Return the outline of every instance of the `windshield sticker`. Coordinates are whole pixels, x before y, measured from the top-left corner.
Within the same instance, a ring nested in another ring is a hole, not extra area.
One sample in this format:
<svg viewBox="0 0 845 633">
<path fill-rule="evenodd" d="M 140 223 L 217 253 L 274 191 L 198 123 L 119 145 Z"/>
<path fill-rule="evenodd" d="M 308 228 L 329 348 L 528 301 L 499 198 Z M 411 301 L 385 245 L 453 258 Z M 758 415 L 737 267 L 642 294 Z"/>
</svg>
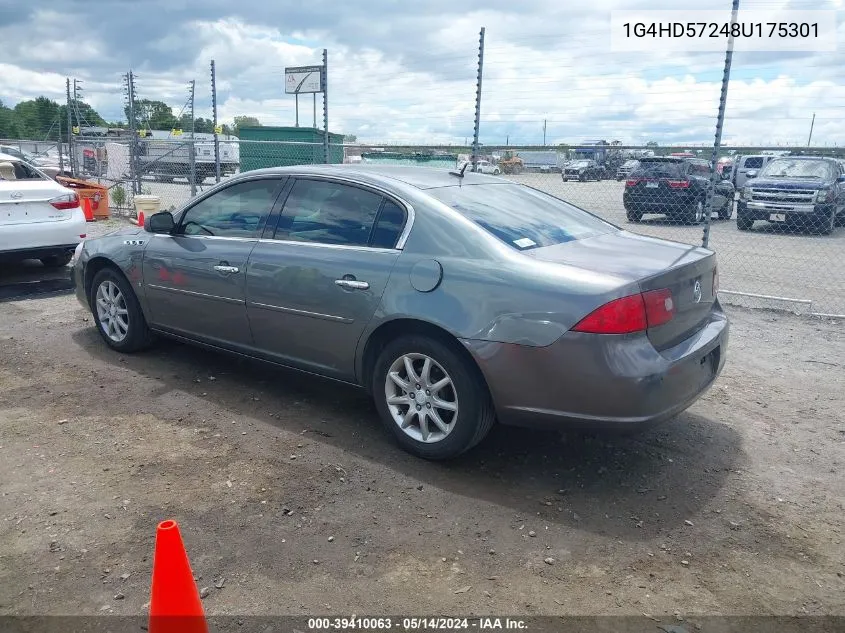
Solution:
<svg viewBox="0 0 845 633">
<path fill-rule="evenodd" d="M 519 238 L 521 239 L 514 240 L 513 243 L 520 248 L 528 248 L 536 246 L 536 242 L 529 238 Z"/>
</svg>

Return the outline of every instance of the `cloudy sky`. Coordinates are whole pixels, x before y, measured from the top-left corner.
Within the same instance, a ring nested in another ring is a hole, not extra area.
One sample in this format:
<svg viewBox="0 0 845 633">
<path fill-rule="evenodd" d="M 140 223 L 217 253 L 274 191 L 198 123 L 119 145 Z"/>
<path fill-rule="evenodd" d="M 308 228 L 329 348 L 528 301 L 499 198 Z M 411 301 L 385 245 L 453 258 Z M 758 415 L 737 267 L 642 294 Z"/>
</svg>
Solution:
<svg viewBox="0 0 845 633">
<path fill-rule="evenodd" d="M 216 60 L 220 121 L 230 121 L 235 115 L 254 115 L 265 124 L 294 125 L 294 98 L 284 94 L 284 67 L 320 63 L 323 47 L 329 50 L 330 129 L 370 142 L 456 143 L 472 137 L 479 28 L 486 27 L 481 132 L 482 143 L 542 144 L 544 120 L 548 144 L 602 138 L 634 144 L 650 141 L 684 144 L 713 142 L 724 53 L 672 52 L 658 46 L 646 53 L 610 52 L 611 11 L 650 8 L 721 10 L 729 21 L 731 0 L 480 0 L 310 0 L 301 3 L 288 0 L 40 0 L 36 2 L 0 0 L 0 99 L 8 105 L 43 94 L 63 101 L 66 76 L 81 80 L 85 98 L 109 121 L 123 118 L 122 74 L 131 68 L 136 73 L 138 97 L 168 101 L 177 113 L 186 99 L 188 80 L 197 80 L 197 116 L 211 117 L 209 61 Z M 824 53 L 754 53 L 739 50 L 734 56 L 724 143 L 806 144 L 812 115 L 817 114 L 812 144 L 845 144 L 845 29 L 843 0 L 741 0 L 742 9 L 761 9 L 774 17 L 781 9 L 836 9 L 838 50 Z M 300 124 L 311 125 L 312 97 L 300 97 Z"/>
</svg>

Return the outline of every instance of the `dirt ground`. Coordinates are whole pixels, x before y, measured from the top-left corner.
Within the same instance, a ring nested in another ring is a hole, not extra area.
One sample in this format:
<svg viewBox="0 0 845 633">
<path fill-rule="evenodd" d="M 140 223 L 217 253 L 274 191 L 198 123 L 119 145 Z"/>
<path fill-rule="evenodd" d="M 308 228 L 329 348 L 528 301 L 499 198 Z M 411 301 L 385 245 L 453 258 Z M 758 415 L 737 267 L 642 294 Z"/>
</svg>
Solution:
<svg viewBox="0 0 845 633">
<path fill-rule="evenodd" d="M 334 384 L 168 342 L 140 355 L 122 356 L 108 350 L 73 297 L 67 295 L 0 303 L 0 614 L 141 614 L 148 600 L 155 527 L 161 519 L 179 521 L 208 614 L 652 614 L 845 614 L 845 557 L 843 511 L 845 499 L 845 323 L 731 309 L 733 328 L 726 369 L 710 393 L 674 421 L 634 437 L 594 437 L 498 428 L 480 448 L 451 464 L 430 464 L 407 455 L 392 445 L 365 396 Z"/>
</svg>

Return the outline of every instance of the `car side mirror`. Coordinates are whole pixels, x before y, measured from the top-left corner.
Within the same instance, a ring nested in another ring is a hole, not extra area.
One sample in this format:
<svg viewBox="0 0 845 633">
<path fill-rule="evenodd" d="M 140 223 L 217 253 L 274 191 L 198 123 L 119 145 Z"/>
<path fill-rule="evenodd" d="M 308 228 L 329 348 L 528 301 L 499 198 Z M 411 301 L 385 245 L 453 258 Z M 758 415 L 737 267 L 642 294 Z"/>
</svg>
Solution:
<svg viewBox="0 0 845 633">
<path fill-rule="evenodd" d="M 144 226 L 144 230 L 148 232 L 155 233 L 168 234 L 172 232 L 175 227 L 175 222 L 172 214 L 168 211 L 165 211 L 156 213 L 145 218 Z"/>
<path fill-rule="evenodd" d="M 757 170 L 750 170 L 746 172 L 746 178 L 751 179 L 755 178 L 757 175 Z"/>
</svg>

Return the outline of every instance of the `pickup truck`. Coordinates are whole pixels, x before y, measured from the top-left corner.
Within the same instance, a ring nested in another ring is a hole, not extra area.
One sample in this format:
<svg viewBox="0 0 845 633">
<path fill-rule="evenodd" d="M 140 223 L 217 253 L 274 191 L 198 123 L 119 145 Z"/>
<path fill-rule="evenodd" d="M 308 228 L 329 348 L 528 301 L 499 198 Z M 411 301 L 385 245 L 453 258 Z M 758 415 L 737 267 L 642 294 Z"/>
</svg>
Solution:
<svg viewBox="0 0 845 633">
<path fill-rule="evenodd" d="M 756 220 L 765 220 L 827 235 L 845 218 L 845 165 L 834 158 L 807 156 L 779 157 L 766 164 L 759 172 L 754 170 L 747 172 L 748 183 L 740 190 L 740 198 L 737 204 L 737 229 L 750 230 Z"/>
</svg>

